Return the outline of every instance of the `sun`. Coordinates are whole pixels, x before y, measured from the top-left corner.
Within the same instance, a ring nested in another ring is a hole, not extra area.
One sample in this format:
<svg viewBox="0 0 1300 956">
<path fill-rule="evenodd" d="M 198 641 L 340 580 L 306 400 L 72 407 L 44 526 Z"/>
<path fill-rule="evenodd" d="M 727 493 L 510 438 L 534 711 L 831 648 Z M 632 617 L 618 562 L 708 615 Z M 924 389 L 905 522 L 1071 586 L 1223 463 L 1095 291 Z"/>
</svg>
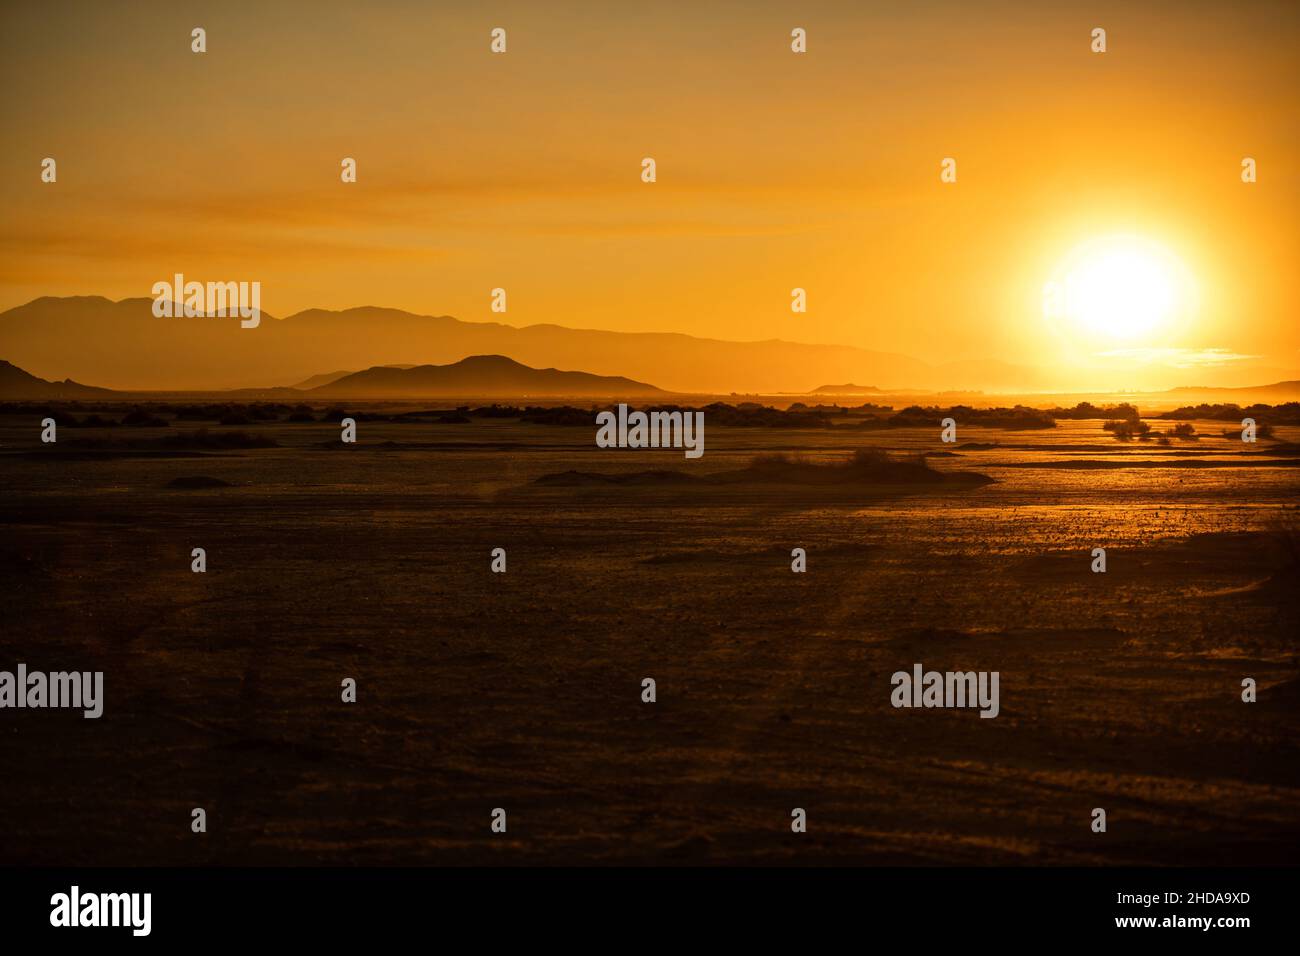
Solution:
<svg viewBox="0 0 1300 956">
<path fill-rule="evenodd" d="M 1121 340 L 1148 340 L 1164 330 L 1188 305 L 1189 283 L 1185 267 L 1167 248 L 1153 241 L 1130 235 L 1098 237 L 1075 248 L 1061 265 L 1045 291 L 1044 309 L 1049 319 L 1064 320 L 1072 332 L 1094 338 Z"/>
</svg>

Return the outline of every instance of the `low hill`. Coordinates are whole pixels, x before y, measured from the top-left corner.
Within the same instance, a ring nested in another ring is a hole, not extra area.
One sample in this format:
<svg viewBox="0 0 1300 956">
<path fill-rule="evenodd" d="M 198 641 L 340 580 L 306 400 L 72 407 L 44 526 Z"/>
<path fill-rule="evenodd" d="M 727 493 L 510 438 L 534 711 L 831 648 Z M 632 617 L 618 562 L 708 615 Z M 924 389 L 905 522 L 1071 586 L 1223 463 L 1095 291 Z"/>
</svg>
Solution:
<svg viewBox="0 0 1300 956">
<path fill-rule="evenodd" d="M 619 376 L 603 376 L 584 372 L 533 368 L 501 355 L 476 355 L 448 365 L 424 365 L 407 368 L 378 366 L 348 375 L 309 391 L 310 395 L 387 398 L 450 396 L 517 396 L 521 397 L 588 396 L 612 397 L 668 395 L 655 386 Z"/>
<path fill-rule="evenodd" d="M 332 383 L 344 377 L 355 373 L 355 370 L 339 370 L 331 372 L 314 375 L 289 387 L 296 390 L 308 390 Z"/>
<path fill-rule="evenodd" d="M 1217 402 L 1225 403 L 1248 404 L 1268 402 L 1274 403 L 1300 400 L 1300 380 L 1293 380 L 1264 385 L 1235 387 L 1187 386 L 1170 389 L 1166 394 L 1172 397 L 1189 398 L 1196 396 L 1203 396 Z"/>
<path fill-rule="evenodd" d="M 289 387 L 298 390 L 311 390 L 332 383 L 346 376 L 354 374 L 359 370 L 353 369 L 346 369 L 314 375 Z M 416 367 L 413 365 L 385 365 L 384 368 L 410 369 Z"/>
<path fill-rule="evenodd" d="M 877 387 L 852 384 L 842 385 L 822 385 L 808 394 L 850 395 L 869 393 L 878 393 L 882 390 Z"/>
<path fill-rule="evenodd" d="M 0 360 L 0 399 L 75 399 L 109 395 L 113 393 L 108 389 L 80 384 L 69 379 L 59 382 L 45 380 L 31 374 L 7 361 Z"/>
</svg>

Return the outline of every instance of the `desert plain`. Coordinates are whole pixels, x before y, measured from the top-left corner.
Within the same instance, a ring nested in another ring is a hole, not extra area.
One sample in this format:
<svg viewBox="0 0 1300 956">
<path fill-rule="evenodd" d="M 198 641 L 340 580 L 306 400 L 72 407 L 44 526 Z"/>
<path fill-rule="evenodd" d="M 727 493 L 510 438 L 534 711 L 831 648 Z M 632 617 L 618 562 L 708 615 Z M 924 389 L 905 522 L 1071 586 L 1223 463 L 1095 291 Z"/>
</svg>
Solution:
<svg viewBox="0 0 1300 956">
<path fill-rule="evenodd" d="M 1298 426 L 1278 426 L 1268 440 L 1244 444 L 1226 421 L 1189 420 L 1197 437 L 1163 443 L 1118 440 L 1094 418 L 1021 431 L 961 424 L 952 444 L 930 427 L 863 428 L 852 413 L 816 428 L 708 425 L 705 455 L 596 448 L 593 426 L 474 414 L 476 402 L 350 403 L 358 442 L 345 446 L 328 407 L 225 424 L 160 404 L 154 425 L 60 428 L 57 444 L 41 443 L 38 412 L 10 404 L 0 417 L 3 667 L 104 671 L 105 712 L 10 710 L 0 740 L 3 864 L 1035 864 L 1290 864 L 1300 849 Z M 892 708 L 890 675 L 920 662 L 928 669 L 1000 672 L 1000 714 Z M 762 455 L 813 467 L 863 452 L 951 478 L 790 483 L 750 468 Z M 507 572 L 490 571 L 492 548 L 506 549 Z M 207 832 L 191 832 L 192 809 L 205 808 Z M 490 830 L 493 809 L 507 810 L 507 832 Z M 807 833 L 791 832 L 793 809 L 806 810 Z M 1107 810 L 1107 832 L 1092 832 L 1093 808 Z M 792 572 L 792 549 L 806 549 L 807 572 Z M 1106 548 L 1106 573 L 1092 572 L 1093 548 Z M 192 548 L 206 550 L 206 572 L 191 571 Z M 344 679 L 356 680 L 356 703 L 341 701 Z M 1257 701 L 1242 701 L 1243 679 L 1257 682 Z M 645 677 L 656 681 L 656 702 L 642 702 Z M 111 402 L 93 411 L 121 420 Z"/>
</svg>

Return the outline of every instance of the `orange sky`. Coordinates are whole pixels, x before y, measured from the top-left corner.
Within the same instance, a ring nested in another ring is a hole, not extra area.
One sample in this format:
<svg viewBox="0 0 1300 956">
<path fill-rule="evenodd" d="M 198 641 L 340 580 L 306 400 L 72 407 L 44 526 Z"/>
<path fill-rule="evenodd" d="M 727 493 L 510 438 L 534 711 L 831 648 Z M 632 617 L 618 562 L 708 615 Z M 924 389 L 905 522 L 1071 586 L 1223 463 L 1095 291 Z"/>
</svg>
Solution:
<svg viewBox="0 0 1300 956">
<path fill-rule="evenodd" d="M 1166 246 L 1196 278 L 1200 307 L 1153 340 L 1128 343 L 1177 357 L 1216 348 L 1268 369 L 1300 369 L 1297 98 L 1300 79 L 1300 3 L 1130 3 L 534 3 L 71 4 L 55 2 L 4 8 L 0 47 L 5 148 L 0 154 L 0 309 L 43 295 L 147 296 L 158 279 L 260 280 L 268 313 L 374 304 L 474 320 L 851 344 L 939 362 L 979 357 L 1031 364 L 1113 362 L 1056 341 L 1041 315 L 1042 285 L 1071 249 L 1094 236 L 1130 231 Z M 488 52 L 491 27 L 508 29 L 508 54 Z M 359 183 L 339 182 L 341 157 L 358 159 Z M 789 52 L 791 27 L 808 29 L 808 54 Z M 958 183 L 939 183 L 941 157 L 958 159 Z M 808 289 L 808 314 L 790 313 L 790 289 Z M 1257 158 L 1259 182 L 1240 183 L 1241 157 Z M 491 314 L 489 291 L 508 289 L 509 313 Z M 1089 52 L 1092 27 L 1108 29 L 1108 53 Z M 40 160 L 58 159 L 58 183 L 40 183 Z M 208 53 L 190 53 L 192 27 L 208 30 Z M 658 183 L 640 182 L 641 157 L 657 159 Z"/>
</svg>

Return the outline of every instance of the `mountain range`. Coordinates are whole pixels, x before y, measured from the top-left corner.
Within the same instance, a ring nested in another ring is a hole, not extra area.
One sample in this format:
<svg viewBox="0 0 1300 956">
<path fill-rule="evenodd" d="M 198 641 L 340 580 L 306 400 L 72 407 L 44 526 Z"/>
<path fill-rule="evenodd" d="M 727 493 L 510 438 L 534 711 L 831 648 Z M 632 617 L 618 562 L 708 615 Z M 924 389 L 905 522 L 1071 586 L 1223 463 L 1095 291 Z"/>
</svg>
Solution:
<svg viewBox="0 0 1300 956">
<path fill-rule="evenodd" d="M 152 298 L 108 299 L 96 296 L 44 297 L 0 313 L 0 354 L 37 375 L 67 376 L 123 391 L 214 391 L 238 389 L 317 388 L 364 370 L 372 383 L 404 389 L 375 369 L 449 365 L 470 356 L 501 355 L 534 370 L 581 369 L 593 375 L 622 378 L 631 385 L 691 394 L 820 394 L 918 391 L 1022 393 L 1122 390 L 1130 387 L 1129 374 L 1080 371 L 1068 377 L 1039 366 L 990 360 L 967 360 L 931 363 L 906 355 L 839 345 L 797 343 L 783 340 L 729 341 L 675 333 L 600 331 L 545 324 L 520 327 L 372 307 L 334 311 L 311 309 L 280 319 L 264 313 L 257 328 L 241 328 L 238 319 L 213 317 L 155 318 Z M 1183 384 L 1191 374 L 1203 375 L 1212 387 L 1239 386 L 1296 377 L 1290 369 L 1228 367 L 1199 372 L 1165 368 L 1167 385 Z M 823 386 L 835 382 L 872 382 L 872 386 Z"/>
<path fill-rule="evenodd" d="M 112 300 L 94 297 L 43 297 L 0 314 L 0 353 L 33 372 L 92 380 L 114 389 L 200 391 L 307 384 L 324 369 L 368 369 L 393 363 L 448 364 L 469 355 L 502 354 L 533 368 L 579 368 L 595 374 L 624 376 L 671 391 L 722 394 L 733 392 L 806 392 L 827 381 L 870 381 L 882 387 L 1034 389 L 1046 384 L 1040 371 L 999 362 L 962 362 L 931 365 L 905 355 L 834 345 L 803 344 L 778 340 L 735 342 L 674 333 L 637 333 L 575 329 L 549 324 L 521 327 L 367 307 L 335 311 L 310 309 L 279 320 L 263 312 L 258 328 L 242 329 L 237 319 L 213 317 L 156 318 L 149 298 Z"/>
<path fill-rule="evenodd" d="M 531 368 L 502 355 L 471 356 L 449 365 L 400 365 L 378 366 L 357 372 L 339 371 L 313 376 L 293 386 L 213 391 L 232 399 L 252 401 L 307 401 L 338 398 L 361 399 L 480 398 L 674 398 L 671 392 L 621 376 L 602 376 L 584 372 Z M 1207 403 L 1255 404 L 1300 401 L 1300 379 L 1247 387 L 1180 387 L 1160 392 L 1145 392 L 1139 399 L 1147 408 L 1154 401 L 1168 406 Z M 0 400 L 95 400 L 138 400 L 139 394 L 84 385 L 67 378 L 61 382 L 44 380 L 0 359 Z M 890 395 L 872 386 L 826 385 L 807 394 L 829 397 L 880 394 L 893 400 L 901 394 Z M 1063 392 L 1054 397 L 1040 393 L 1036 400 L 1068 404 L 1080 397 Z M 1109 400 L 1130 400 L 1138 396 L 1111 395 Z"/>
</svg>

